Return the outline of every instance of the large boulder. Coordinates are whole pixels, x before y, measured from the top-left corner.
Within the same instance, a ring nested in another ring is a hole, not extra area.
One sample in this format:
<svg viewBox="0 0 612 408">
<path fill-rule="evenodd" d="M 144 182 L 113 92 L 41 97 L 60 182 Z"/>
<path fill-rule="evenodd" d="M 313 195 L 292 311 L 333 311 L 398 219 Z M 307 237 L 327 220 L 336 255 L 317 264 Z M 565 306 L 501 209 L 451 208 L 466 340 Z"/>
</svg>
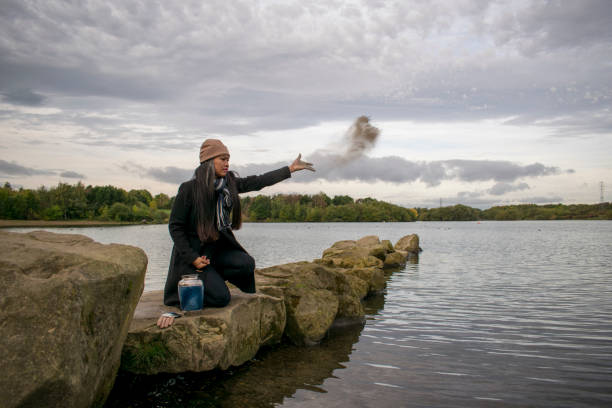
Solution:
<svg viewBox="0 0 612 408">
<path fill-rule="evenodd" d="M 79 407 L 102 406 L 112 387 L 120 362 L 121 351 L 135 307 L 143 290 L 147 259 L 143 251 L 134 247 L 114 244 L 103 245 L 83 236 L 36 231 L 25 234 L 0 232 L 0 325 L 2 332 L 0 339 L 0 364 L 2 371 L 0 378 L 0 400 L 3 407 Z"/>
<path fill-rule="evenodd" d="M 168 328 L 162 329 L 157 327 L 156 322 L 162 312 L 169 311 L 181 312 L 178 308 L 163 306 L 163 291 L 148 292 L 143 295 L 137 308 L 125 344 L 122 357 L 122 369 L 139 374 L 156 374 L 161 372 L 208 371 L 216 368 L 223 369 L 242 364 L 255 356 L 261 346 L 277 344 L 281 341 L 286 322 L 284 302 L 281 298 L 260 294 L 245 294 L 234 288 L 230 304 L 223 308 L 206 308 L 200 311 L 185 312 L 182 317 L 175 319 L 174 324 Z"/>
<path fill-rule="evenodd" d="M 388 240 L 381 241 L 377 236 L 366 236 L 356 241 L 348 240 L 336 242 L 329 248 L 324 251 L 320 262 L 331 267 L 338 267 L 351 269 L 356 268 L 382 268 L 402 266 L 406 264 L 406 257 L 408 252 L 404 250 L 397 252 L 398 247 L 394 248 Z M 414 234 L 417 238 L 417 248 L 418 246 L 418 237 Z M 400 240 L 402 243 L 406 236 Z"/>
<path fill-rule="evenodd" d="M 321 260 L 323 264 L 333 267 L 349 268 L 378 267 L 383 267 L 384 255 L 386 252 L 381 244 L 369 246 L 363 245 L 358 245 L 356 241 L 348 240 L 337 242 L 323 252 Z"/>
<path fill-rule="evenodd" d="M 386 281 L 385 274 L 383 270 L 379 268 L 373 267 L 366 268 L 357 268 L 347 269 L 343 271 L 344 275 L 353 276 L 357 277 L 367 284 L 366 295 L 372 293 L 381 291 L 384 289 Z"/>
<path fill-rule="evenodd" d="M 398 251 L 399 252 L 393 252 L 389 254 L 385 257 L 384 264 L 384 268 L 400 267 L 406 264 L 407 259 L 406 254 L 402 253 Z"/>
<path fill-rule="evenodd" d="M 285 301 L 287 312 L 287 325 L 285 334 L 293 343 L 303 345 L 315 344 L 321 340 L 337 317 L 360 318 L 364 315 L 361 299 L 368 293 L 368 283 L 356 276 L 346 275 L 344 270 L 331 268 L 321 264 L 310 262 L 298 262 L 261 269 L 256 272 L 257 289 L 263 293 L 276 294 L 280 291 Z"/>
<path fill-rule="evenodd" d="M 419 246 L 419 238 L 417 234 L 412 234 L 403 237 L 399 239 L 394 248 L 397 251 L 401 251 L 407 253 L 418 254 L 421 250 Z"/>
</svg>

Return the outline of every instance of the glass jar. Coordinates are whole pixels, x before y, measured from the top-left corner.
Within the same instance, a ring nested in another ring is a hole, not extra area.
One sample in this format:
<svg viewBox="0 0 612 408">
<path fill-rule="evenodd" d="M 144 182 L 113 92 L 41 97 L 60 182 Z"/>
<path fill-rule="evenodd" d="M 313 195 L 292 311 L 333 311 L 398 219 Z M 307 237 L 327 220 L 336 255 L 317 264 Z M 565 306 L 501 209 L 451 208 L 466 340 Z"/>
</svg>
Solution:
<svg viewBox="0 0 612 408">
<path fill-rule="evenodd" d="M 178 290 L 180 305 L 181 309 L 185 311 L 201 310 L 203 308 L 204 292 L 204 288 L 202 280 L 200 280 L 196 274 L 192 274 L 188 275 L 183 275 L 178 284 Z"/>
</svg>

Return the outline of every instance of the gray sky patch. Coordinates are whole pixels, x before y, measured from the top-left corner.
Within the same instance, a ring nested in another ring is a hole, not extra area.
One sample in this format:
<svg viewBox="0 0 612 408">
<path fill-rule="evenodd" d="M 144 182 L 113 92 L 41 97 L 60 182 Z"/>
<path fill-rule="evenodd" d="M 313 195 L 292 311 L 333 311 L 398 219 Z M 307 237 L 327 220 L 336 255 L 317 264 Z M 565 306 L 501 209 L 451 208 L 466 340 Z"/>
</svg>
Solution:
<svg viewBox="0 0 612 408">
<path fill-rule="evenodd" d="M 0 159 L 0 174 L 8 175 L 13 176 L 28 176 L 37 175 L 54 174 L 56 173 L 48 170 L 43 170 L 22 166 L 15 162 L 10 162 Z"/>
<path fill-rule="evenodd" d="M 40 94 L 34 92 L 28 89 L 9 89 L 0 93 L 5 101 L 6 102 L 13 104 L 31 106 L 39 106 L 43 104 L 46 98 L 46 97 Z"/>
<path fill-rule="evenodd" d="M 85 179 L 86 177 L 82 174 L 72 171 L 64 171 L 59 174 L 61 176 L 60 177 L 76 179 Z"/>
</svg>

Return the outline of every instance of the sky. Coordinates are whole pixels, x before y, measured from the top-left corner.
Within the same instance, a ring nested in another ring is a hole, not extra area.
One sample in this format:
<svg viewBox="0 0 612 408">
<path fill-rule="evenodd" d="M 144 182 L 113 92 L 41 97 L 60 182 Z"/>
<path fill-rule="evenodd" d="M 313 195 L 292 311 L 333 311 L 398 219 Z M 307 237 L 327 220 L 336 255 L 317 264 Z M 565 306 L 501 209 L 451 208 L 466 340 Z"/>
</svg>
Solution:
<svg viewBox="0 0 612 408">
<path fill-rule="evenodd" d="M 89 0 L 0 0 L 0 181 L 22 188 L 50 187 L 61 183 L 114 186 L 175 195 L 180 183 L 192 177 L 204 138 L 220 138 L 231 151 L 230 167 L 244 177 L 289 165 L 299 153 L 318 170 L 293 173 L 292 178 L 254 194 L 303 193 L 371 197 L 409 207 L 433 207 L 460 204 L 481 208 L 508 204 L 599 203 L 602 183 L 605 201 L 612 201 L 612 4 L 609 0 L 519 1 L 454 0 L 450 1 L 371 1 Z M 363 114 L 381 131 L 376 141 L 347 161 L 350 142 L 346 130 Z"/>
</svg>

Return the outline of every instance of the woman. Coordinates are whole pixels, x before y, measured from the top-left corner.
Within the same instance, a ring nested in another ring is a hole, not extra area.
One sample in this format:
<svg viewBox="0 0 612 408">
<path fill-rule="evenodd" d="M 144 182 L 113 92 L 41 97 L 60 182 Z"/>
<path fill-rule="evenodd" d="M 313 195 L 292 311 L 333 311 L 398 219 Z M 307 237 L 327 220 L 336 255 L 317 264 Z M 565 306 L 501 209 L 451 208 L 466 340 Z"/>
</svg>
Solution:
<svg viewBox="0 0 612 408">
<path fill-rule="evenodd" d="M 197 274 L 204 284 L 204 302 L 205 306 L 222 307 L 230 302 L 230 293 L 225 283 L 226 280 L 237 286 L 242 292 L 255 293 L 254 260 L 237 241 L 231 230 L 241 228 L 241 213 L 239 193 L 258 190 L 264 187 L 275 184 L 291 176 L 292 172 L 306 169 L 314 171 L 312 164 L 301 160 L 301 153 L 291 165 L 257 176 L 241 178 L 235 173 L 229 171 L 229 151 L 223 143 L 216 139 L 206 139 L 200 148 L 200 165 L 195 171 L 194 178 L 181 184 L 173 205 L 169 222 L 169 231 L 174 243 L 164 293 L 164 304 L 171 306 L 179 306 L 178 290 L 177 285 L 182 276 L 186 274 Z M 157 323 L 160 328 L 167 327 L 173 323 L 174 317 L 163 314 Z"/>
</svg>

